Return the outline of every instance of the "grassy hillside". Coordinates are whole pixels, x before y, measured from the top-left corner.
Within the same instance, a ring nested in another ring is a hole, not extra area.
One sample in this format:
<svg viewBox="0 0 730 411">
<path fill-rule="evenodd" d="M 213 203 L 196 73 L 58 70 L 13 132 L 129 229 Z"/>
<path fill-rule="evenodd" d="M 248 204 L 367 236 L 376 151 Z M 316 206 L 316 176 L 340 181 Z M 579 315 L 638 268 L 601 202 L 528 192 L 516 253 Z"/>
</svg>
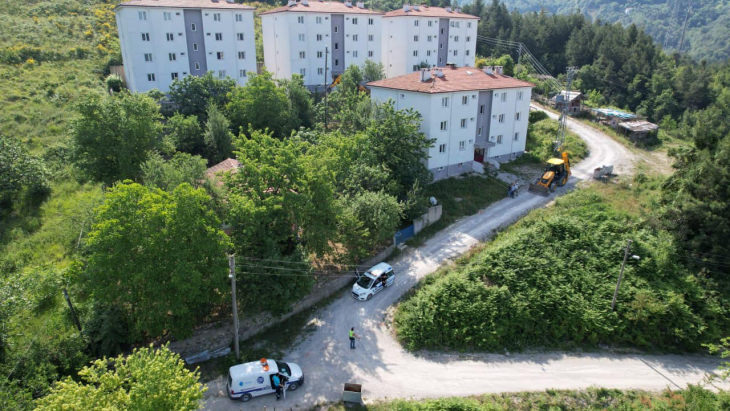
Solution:
<svg viewBox="0 0 730 411">
<path fill-rule="evenodd" d="M 644 27 L 645 31 L 654 38 L 657 43 L 664 45 L 670 51 L 678 49 L 681 42 L 682 29 L 687 18 L 686 31 L 682 50 L 698 60 L 721 61 L 730 58 L 730 33 L 727 29 L 730 25 L 730 3 L 725 0 L 692 1 L 688 0 L 577 0 L 573 1 L 555 0 L 503 0 L 507 7 L 521 12 L 532 11 L 539 11 L 543 8 L 552 13 L 567 14 L 579 11 L 596 20 L 621 23 L 625 25 L 635 24 Z M 691 3 L 692 9 L 688 17 L 688 10 Z"/>
<path fill-rule="evenodd" d="M 552 208 L 536 211 L 456 264 L 427 277 L 414 294 L 398 307 L 395 319 L 398 338 L 410 349 L 444 348 L 493 351 L 534 347 L 573 347 L 603 343 L 654 348 L 693 350 L 722 336 L 728 331 L 727 308 L 714 282 L 706 280 L 703 272 L 688 270 L 682 265 L 681 252 L 666 232 L 654 227 L 652 216 L 661 182 L 650 180 L 643 183 L 642 179 L 617 186 L 598 186 L 561 197 Z M 630 260 L 627 265 L 615 312 L 611 312 L 611 300 L 627 239 L 633 239 L 632 252 L 640 256 L 640 260 Z"/>
</svg>

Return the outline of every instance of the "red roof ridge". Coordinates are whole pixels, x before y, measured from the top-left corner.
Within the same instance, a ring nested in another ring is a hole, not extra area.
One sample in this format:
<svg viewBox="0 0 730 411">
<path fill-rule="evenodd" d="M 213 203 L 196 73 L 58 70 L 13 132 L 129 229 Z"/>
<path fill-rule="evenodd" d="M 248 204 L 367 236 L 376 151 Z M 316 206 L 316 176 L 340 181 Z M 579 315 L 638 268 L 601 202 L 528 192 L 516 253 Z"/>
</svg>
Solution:
<svg viewBox="0 0 730 411">
<path fill-rule="evenodd" d="M 435 68 L 431 70 L 431 79 L 422 82 L 420 71 L 400 76 L 368 83 L 367 86 L 425 93 L 442 93 L 477 90 L 487 90 L 526 87 L 534 87 L 534 84 L 508 76 L 494 73 L 488 74 L 476 67 L 465 67 Z M 435 76 L 435 70 L 439 70 L 444 74 L 441 76 Z"/>
</svg>

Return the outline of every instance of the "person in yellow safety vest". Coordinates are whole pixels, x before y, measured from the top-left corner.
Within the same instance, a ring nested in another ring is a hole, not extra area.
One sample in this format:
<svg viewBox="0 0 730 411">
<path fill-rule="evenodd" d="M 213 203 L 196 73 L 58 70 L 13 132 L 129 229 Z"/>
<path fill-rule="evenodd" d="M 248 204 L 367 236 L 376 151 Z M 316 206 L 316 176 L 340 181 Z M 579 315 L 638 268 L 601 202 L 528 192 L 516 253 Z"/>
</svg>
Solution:
<svg viewBox="0 0 730 411">
<path fill-rule="evenodd" d="M 350 346 L 351 349 L 355 349 L 356 348 L 355 343 L 355 338 L 360 339 L 360 337 L 354 332 L 354 328 L 353 326 L 349 332 Z"/>
</svg>

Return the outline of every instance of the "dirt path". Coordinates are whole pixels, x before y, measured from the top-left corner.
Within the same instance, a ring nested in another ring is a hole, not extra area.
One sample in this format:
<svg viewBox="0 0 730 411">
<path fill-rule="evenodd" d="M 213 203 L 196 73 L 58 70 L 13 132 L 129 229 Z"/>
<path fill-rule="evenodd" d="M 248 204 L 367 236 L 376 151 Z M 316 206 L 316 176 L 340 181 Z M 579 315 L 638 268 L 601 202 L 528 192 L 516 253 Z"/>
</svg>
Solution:
<svg viewBox="0 0 730 411">
<path fill-rule="evenodd" d="M 531 210 L 545 205 L 554 198 L 539 197 L 524 192 L 515 199 L 505 199 L 493 204 L 476 215 L 462 219 L 437 234 L 420 247 L 409 249 L 390 262 L 397 274 L 395 285 L 366 302 L 355 301 L 348 292 L 320 312 L 316 320 L 318 329 L 287 354 L 284 360 L 300 364 L 306 376 L 306 385 L 277 403 L 273 395 L 254 398 L 246 404 L 229 400 L 225 391 L 225 378 L 220 378 L 207 384 L 205 410 L 240 410 L 307 409 L 321 402 L 336 401 L 341 398 L 343 382 L 363 383 L 363 398 L 367 401 L 388 398 L 418 398 L 468 395 L 491 392 L 507 392 L 548 389 L 575 389 L 597 386 L 612 388 L 656 389 L 685 387 L 689 383 L 696 383 L 718 366 L 718 359 L 705 356 L 587 354 L 565 353 L 501 355 L 497 354 L 464 356 L 438 353 L 411 353 L 406 351 L 392 337 L 385 320 L 387 311 L 398 298 L 421 279 L 444 263 L 459 256 L 481 241 L 490 237 L 497 228 L 512 223 Z M 630 150 L 594 129 L 572 121 L 569 127 L 587 141 L 590 151 L 589 157 L 573 167 L 573 176 L 568 186 L 557 191 L 564 193 L 581 181 L 588 180 L 594 168 L 606 164 L 613 164 L 615 174 L 629 173 L 633 168 L 636 157 Z M 362 338 L 356 350 L 350 350 L 347 332 L 353 326 Z"/>
</svg>

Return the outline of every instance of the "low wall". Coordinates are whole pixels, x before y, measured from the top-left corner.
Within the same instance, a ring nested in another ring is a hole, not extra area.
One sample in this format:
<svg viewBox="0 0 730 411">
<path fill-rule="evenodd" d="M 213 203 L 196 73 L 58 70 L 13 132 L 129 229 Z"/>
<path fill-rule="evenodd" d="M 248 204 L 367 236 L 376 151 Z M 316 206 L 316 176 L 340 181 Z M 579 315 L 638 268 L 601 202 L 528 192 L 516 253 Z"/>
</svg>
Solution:
<svg viewBox="0 0 730 411">
<path fill-rule="evenodd" d="M 439 203 L 439 205 L 433 206 L 429 208 L 428 212 L 413 221 L 414 229 L 415 234 L 417 234 L 422 230 L 440 219 L 442 214 L 442 207 Z"/>
<path fill-rule="evenodd" d="M 245 312 L 239 314 L 239 337 L 242 342 L 269 327 L 279 323 L 329 297 L 344 287 L 354 282 L 355 278 L 354 271 L 352 276 L 346 275 L 333 279 L 318 281 L 306 297 L 294 304 L 291 312 L 279 317 L 274 316 L 268 313 L 262 313 L 248 317 Z M 208 325 L 197 329 L 192 338 L 171 342 L 169 348 L 183 357 L 188 357 L 206 350 L 211 351 L 224 347 L 230 346 L 233 339 L 233 327 L 232 320 Z M 371 267 L 387 258 L 393 251 L 395 246 L 391 245 L 373 257 L 361 264 L 364 267 Z"/>
</svg>

